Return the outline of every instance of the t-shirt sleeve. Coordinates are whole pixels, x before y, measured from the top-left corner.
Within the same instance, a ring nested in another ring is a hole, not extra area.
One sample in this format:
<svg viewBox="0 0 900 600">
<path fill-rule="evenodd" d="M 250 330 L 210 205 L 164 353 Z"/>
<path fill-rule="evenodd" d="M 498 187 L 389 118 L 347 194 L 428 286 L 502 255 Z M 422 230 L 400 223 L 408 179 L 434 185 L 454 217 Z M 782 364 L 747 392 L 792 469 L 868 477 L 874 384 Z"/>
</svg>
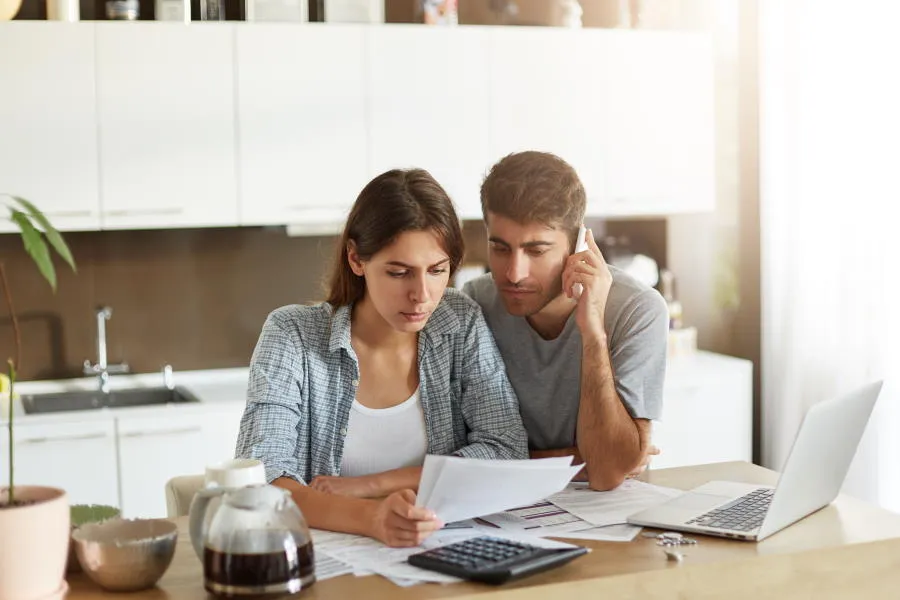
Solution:
<svg viewBox="0 0 900 600">
<path fill-rule="evenodd" d="M 662 296 L 653 288 L 636 295 L 624 310 L 624 323 L 611 347 L 611 360 L 614 372 L 617 391 L 621 400 L 633 418 L 659 420 L 662 413 L 663 390 L 666 368 L 668 325 L 668 309 Z"/>
</svg>

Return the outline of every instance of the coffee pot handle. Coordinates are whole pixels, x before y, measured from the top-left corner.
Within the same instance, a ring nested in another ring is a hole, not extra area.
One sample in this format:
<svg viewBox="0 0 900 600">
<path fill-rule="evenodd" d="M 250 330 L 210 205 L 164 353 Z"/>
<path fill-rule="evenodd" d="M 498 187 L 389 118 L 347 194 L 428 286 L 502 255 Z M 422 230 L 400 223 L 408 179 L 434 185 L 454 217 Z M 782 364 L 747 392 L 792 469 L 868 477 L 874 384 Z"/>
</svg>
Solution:
<svg viewBox="0 0 900 600">
<path fill-rule="evenodd" d="M 224 494 L 226 490 L 218 487 L 201 489 L 197 492 L 191 502 L 189 513 L 189 529 L 192 545 L 197 556 L 202 562 L 203 558 L 203 549 L 206 532 L 207 534 L 205 525 L 210 521 L 205 517 L 211 500 Z"/>
</svg>

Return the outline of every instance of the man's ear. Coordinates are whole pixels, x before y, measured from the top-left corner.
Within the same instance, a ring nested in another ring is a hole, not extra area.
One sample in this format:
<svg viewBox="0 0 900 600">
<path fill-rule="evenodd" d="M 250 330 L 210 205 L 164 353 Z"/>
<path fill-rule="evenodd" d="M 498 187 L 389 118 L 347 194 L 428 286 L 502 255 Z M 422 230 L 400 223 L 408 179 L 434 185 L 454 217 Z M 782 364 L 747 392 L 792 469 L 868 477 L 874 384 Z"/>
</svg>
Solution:
<svg viewBox="0 0 900 600">
<path fill-rule="evenodd" d="M 360 276 L 364 276 L 364 270 L 363 263 L 359 257 L 355 243 L 352 239 L 347 242 L 347 250 L 348 264 L 355 275 Z"/>
</svg>

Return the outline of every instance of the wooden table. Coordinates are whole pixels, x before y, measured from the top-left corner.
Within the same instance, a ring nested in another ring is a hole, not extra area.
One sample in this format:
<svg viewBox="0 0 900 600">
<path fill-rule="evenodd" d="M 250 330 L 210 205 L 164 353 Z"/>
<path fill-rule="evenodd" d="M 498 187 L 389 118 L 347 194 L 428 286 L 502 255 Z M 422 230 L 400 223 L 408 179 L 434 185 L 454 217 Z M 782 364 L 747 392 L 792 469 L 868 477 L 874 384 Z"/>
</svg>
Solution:
<svg viewBox="0 0 900 600">
<path fill-rule="evenodd" d="M 495 600 L 510 598 L 533 599 L 574 597 L 633 598 L 700 597 L 759 598 L 788 597 L 815 591 L 814 598 L 848 597 L 841 592 L 873 592 L 875 597 L 900 597 L 900 515 L 842 495 L 831 505 L 757 544 L 696 535 L 699 544 L 685 548 L 686 559 L 680 564 L 669 561 L 654 540 L 639 536 L 630 544 L 576 540 L 594 551 L 563 567 L 496 588 L 470 583 L 445 585 L 425 584 L 403 589 L 378 576 L 356 577 L 348 575 L 320 582 L 299 596 L 312 599 L 415 599 L 482 596 L 490 592 Z M 177 518 L 180 534 L 174 560 L 157 587 L 142 592 L 119 595 L 102 591 L 82 574 L 70 576 L 68 600 L 111 600 L 119 596 L 136 600 L 193 600 L 207 597 L 202 581 L 202 568 L 191 547 L 186 518 Z M 651 471 L 641 479 L 663 486 L 688 489 L 715 478 L 771 485 L 777 481 L 777 473 L 748 463 L 733 462 Z"/>
</svg>

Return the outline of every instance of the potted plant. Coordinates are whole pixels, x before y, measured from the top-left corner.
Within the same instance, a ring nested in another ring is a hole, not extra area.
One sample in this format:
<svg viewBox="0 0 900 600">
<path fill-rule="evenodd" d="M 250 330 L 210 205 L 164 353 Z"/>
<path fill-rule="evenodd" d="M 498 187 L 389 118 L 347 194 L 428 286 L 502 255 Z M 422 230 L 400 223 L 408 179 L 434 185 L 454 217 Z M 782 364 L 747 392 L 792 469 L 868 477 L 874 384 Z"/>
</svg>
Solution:
<svg viewBox="0 0 900 600">
<path fill-rule="evenodd" d="M 0 597 L 4 600 L 33 600 L 62 594 L 65 588 L 64 574 L 68 552 L 70 528 L 70 511 L 65 491 L 56 488 L 37 486 L 14 486 L 14 439 L 13 420 L 15 407 L 14 394 L 17 369 L 20 365 L 21 341 L 9 280 L 0 256 L 0 286 L 12 325 L 14 338 L 13 356 L 7 358 L 6 368 L 9 378 L 9 399 L 6 417 L 9 434 L 8 461 L 8 484 L 0 489 Z M 64 240 L 39 209 L 25 199 L 0 194 L 0 201 L 9 212 L 8 219 L 17 225 L 26 250 L 41 274 L 55 292 L 56 278 L 51 252 L 55 252 L 75 271 L 75 262 Z"/>
</svg>

